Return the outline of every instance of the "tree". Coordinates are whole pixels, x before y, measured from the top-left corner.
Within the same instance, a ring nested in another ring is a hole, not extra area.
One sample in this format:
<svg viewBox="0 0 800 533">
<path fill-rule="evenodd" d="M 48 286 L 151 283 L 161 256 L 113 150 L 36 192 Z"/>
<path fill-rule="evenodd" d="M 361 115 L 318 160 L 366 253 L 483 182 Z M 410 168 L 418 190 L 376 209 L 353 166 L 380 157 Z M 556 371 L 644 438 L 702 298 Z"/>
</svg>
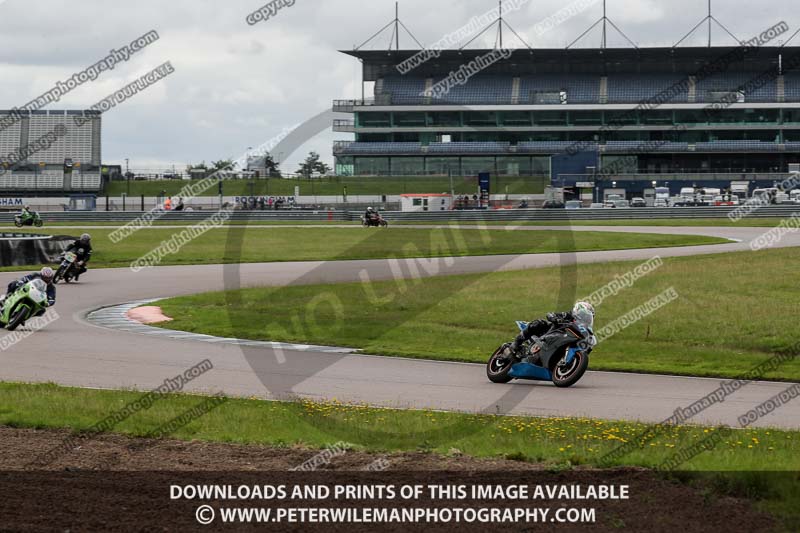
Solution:
<svg viewBox="0 0 800 533">
<path fill-rule="evenodd" d="M 304 162 L 303 162 L 298 170 L 298 174 L 302 176 L 310 179 L 314 173 L 325 174 L 329 173 L 331 169 L 328 165 L 320 160 L 320 155 L 312 150 Z"/>
<path fill-rule="evenodd" d="M 316 166 L 319 162 L 320 157 L 318 153 L 311 151 L 306 159 L 300 166 L 298 170 L 298 174 L 302 176 L 310 179 L 314 171 Z"/>
<path fill-rule="evenodd" d="M 199 164 L 188 164 L 186 169 L 189 174 L 194 170 L 207 170 L 208 168 L 204 160 Z"/>
<path fill-rule="evenodd" d="M 222 170 L 233 170 L 234 161 L 231 158 L 226 160 L 212 161 L 211 164 L 212 165 L 211 169 L 215 172 Z"/>
<path fill-rule="evenodd" d="M 321 161 L 318 161 L 315 167 L 315 171 L 319 172 L 321 175 L 325 175 L 331 172 L 332 169 L 325 163 Z"/>
</svg>

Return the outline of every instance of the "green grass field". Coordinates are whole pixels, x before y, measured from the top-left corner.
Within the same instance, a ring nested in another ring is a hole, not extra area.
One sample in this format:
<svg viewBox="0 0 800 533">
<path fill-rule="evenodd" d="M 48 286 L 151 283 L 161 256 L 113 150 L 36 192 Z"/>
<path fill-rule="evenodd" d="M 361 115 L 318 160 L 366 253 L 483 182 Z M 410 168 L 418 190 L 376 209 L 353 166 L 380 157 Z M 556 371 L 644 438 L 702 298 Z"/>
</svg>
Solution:
<svg viewBox="0 0 800 533">
<path fill-rule="evenodd" d="M 428 411 L 379 409 L 331 402 L 276 402 L 251 399 L 233 399 L 177 431 L 172 437 L 230 443 L 320 447 L 339 441 L 346 441 L 366 451 L 405 451 L 422 450 L 446 454 L 453 448 L 475 457 L 508 457 L 554 465 L 631 465 L 655 467 L 681 449 L 707 437 L 715 429 L 696 426 L 658 427 L 637 422 L 620 422 L 581 418 L 543 418 L 478 415 Z M 50 384 L 39 385 L 0 383 L 0 425 L 29 428 L 65 428 L 86 432 L 92 425 L 141 396 L 133 391 L 105 391 L 62 387 Z M 688 470 L 711 471 L 746 470 L 800 470 L 800 433 L 767 429 L 736 430 L 729 438 L 722 439 L 713 453 L 702 453 L 683 466 Z M 150 409 L 139 412 L 118 424 L 112 431 L 133 436 L 142 436 L 198 403 L 201 398 L 187 395 L 167 395 L 156 401 Z M 642 442 L 631 453 L 613 461 L 601 460 L 603 455 L 628 441 Z"/>
<path fill-rule="evenodd" d="M 577 298 L 587 296 L 639 263 L 618 263 L 431 278 L 401 285 L 386 282 L 251 289 L 232 294 L 214 293 L 167 300 L 161 303 L 166 315 L 175 318 L 168 328 L 222 336 L 355 347 L 376 354 L 477 362 L 484 362 L 495 348 L 515 335 L 514 320 L 532 319 L 568 306 Z M 680 297 L 600 344 L 592 355 L 591 369 L 734 377 L 777 353 L 800 353 L 796 333 L 797 286 L 795 282 L 800 250 L 791 248 L 754 253 L 737 253 L 665 259 L 662 267 L 598 306 L 597 329 L 672 287 Z M 794 359 L 765 377 L 777 380 L 800 380 L 800 360 Z M 306 309 L 313 307 L 316 327 L 299 331 L 291 321 L 306 318 Z M 313 305 L 321 296 L 337 305 Z M 270 325 L 252 317 L 275 317 Z"/>
<path fill-rule="evenodd" d="M 223 191 L 226 196 L 295 196 L 295 186 L 300 186 L 300 195 L 316 195 L 327 196 L 342 195 L 346 186 L 348 196 L 367 195 L 395 195 L 407 193 L 451 193 L 451 180 L 447 177 L 423 177 L 396 177 L 376 178 L 354 177 L 335 177 L 310 180 L 276 178 L 252 180 L 226 180 L 223 185 Z M 126 181 L 116 181 L 108 184 L 104 193 L 110 196 L 120 196 L 123 192 L 133 196 L 160 196 L 164 190 L 166 195 L 174 196 L 191 181 L 166 180 L 164 181 L 132 181 L 129 186 Z M 503 177 L 494 179 L 492 186 L 492 194 L 543 194 L 546 179 L 541 177 Z M 454 177 L 452 181 L 453 190 L 457 194 L 476 194 L 478 187 L 477 177 Z M 204 196 L 217 196 L 219 192 L 216 186 L 203 193 Z"/>
<path fill-rule="evenodd" d="M 480 223 L 488 227 L 541 226 L 612 226 L 683 227 L 774 227 L 780 224 L 783 218 L 766 218 L 764 219 L 747 219 L 737 223 L 724 219 L 657 219 L 623 220 L 571 221 L 486 221 Z M 299 220 L 257 220 L 253 221 L 229 221 L 225 225 L 258 226 L 296 226 L 315 225 L 325 226 L 348 225 L 359 226 L 361 221 L 333 221 L 321 220 L 317 221 Z M 41 232 L 47 233 L 48 228 L 66 227 L 78 229 L 86 226 L 93 227 L 121 227 L 124 223 L 86 220 L 77 220 L 73 222 L 48 222 Z M 433 226 L 446 225 L 475 226 L 478 222 L 460 221 L 443 222 L 439 220 L 392 221 L 390 226 L 428 225 Z M 153 226 L 188 226 L 197 222 L 167 221 L 155 221 Z M 0 225 L 0 230 L 13 232 L 18 231 L 30 231 L 29 229 L 21 230 L 10 224 L 5 226 Z"/>
<path fill-rule="evenodd" d="M 662 219 L 652 218 L 654 219 L 574 221 L 490 221 L 483 222 L 488 226 L 645 226 L 668 227 L 776 227 L 782 222 L 783 218 L 770 218 L 746 219 L 739 222 L 732 222 L 726 218 L 718 219 Z M 424 222 L 406 222 L 396 221 L 393 225 L 410 225 L 419 224 Z M 470 222 L 461 222 L 465 226 L 469 226 Z"/>
<path fill-rule="evenodd" d="M 785 219 L 779 218 L 746 219 L 735 223 L 725 219 L 655 219 L 625 220 L 563 221 L 558 220 L 550 221 L 487 221 L 477 222 L 452 220 L 448 221 L 422 219 L 414 221 L 391 221 L 391 226 L 417 226 L 421 225 L 436 226 L 444 225 L 469 227 L 479 224 L 492 228 L 524 226 L 569 226 L 598 226 L 690 227 L 776 227 Z M 346 225 L 359 226 L 361 221 L 293 220 L 277 220 L 229 221 L 224 225 L 245 226 L 331 226 Z M 112 228 L 121 227 L 125 223 L 87 220 L 77 220 L 72 222 L 47 222 L 45 227 L 38 231 L 42 233 L 52 233 L 48 228 L 69 228 L 80 229 L 84 227 L 107 227 Z M 197 223 L 174 220 L 166 221 L 160 220 L 153 223 L 153 226 L 189 226 Z M 31 231 L 28 227 L 21 230 L 10 224 L 0 226 L 0 231 L 10 232 Z"/>
<path fill-rule="evenodd" d="M 494 231 L 396 228 L 389 230 L 358 228 L 315 228 L 257 227 L 247 228 L 232 226 L 214 229 L 187 244 L 175 254 L 166 256 L 161 265 L 172 265 L 367 259 L 394 257 L 432 257 L 448 255 L 480 255 L 534 253 L 663 247 L 720 243 L 725 241 L 711 237 L 585 232 L 578 233 L 541 231 L 512 232 L 498 229 Z M 114 230 L 100 229 L 91 230 L 95 252 L 91 264 L 92 268 L 125 267 L 171 238 L 181 230 L 164 228 L 152 228 L 139 231 L 115 245 L 108 236 Z M 67 232 L 79 236 L 82 229 L 73 229 Z M 431 242 L 444 243 L 438 248 L 432 248 Z"/>
<path fill-rule="evenodd" d="M 501 458 L 538 463 L 551 470 L 561 471 L 580 466 L 632 466 L 655 468 L 692 446 L 716 437 L 718 429 L 693 426 L 658 428 L 647 424 L 579 418 L 541 418 L 476 415 L 430 411 L 389 410 L 347 405 L 336 402 L 271 402 L 254 399 L 232 399 L 166 437 L 183 440 L 271 446 L 281 448 L 299 446 L 318 449 L 344 441 L 354 449 L 372 452 L 424 452 L 445 455 L 463 454 L 481 458 Z M 767 429 L 739 430 L 718 440 L 716 446 L 679 465 L 679 470 L 667 475 L 686 483 L 701 483 L 708 495 L 755 499 L 757 507 L 781 520 L 790 532 L 800 526 L 799 489 L 794 472 L 800 471 L 800 433 Z M 106 391 L 61 387 L 50 384 L 39 385 L 0 383 L 0 425 L 19 428 L 68 429 L 91 440 L 90 427 L 142 396 L 132 391 Z M 112 432 L 132 437 L 144 437 L 204 401 L 201 397 L 185 395 L 162 396 L 149 409 L 140 411 L 113 427 Z M 609 463 L 603 456 L 630 441 L 639 444 L 628 454 Z"/>
<path fill-rule="evenodd" d="M 50 222 L 43 228 L 35 230 L 28 228 L 18 229 L 11 224 L 7 225 L 0 225 L 0 232 L 27 232 L 53 234 L 48 228 L 63 228 L 89 231 L 93 228 L 110 229 L 124 227 L 124 222 L 117 222 L 82 220 L 77 220 L 73 222 Z M 251 226 L 255 227 L 272 226 L 281 227 L 294 226 L 361 226 L 361 220 L 352 221 L 304 220 L 282 220 L 246 221 L 230 220 L 225 222 L 224 226 Z M 185 221 L 177 220 L 171 221 L 160 220 L 153 222 L 152 227 L 187 227 L 198 223 L 198 221 Z M 207 213 L 211 215 L 212 211 Z"/>
<path fill-rule="evenodd" d="M 800 525 L 800 510 L 796 505 L 799 487 L 792 472 L 800 471 L 800 433 L 767 429 L 734 430 L 730 436 L 716 437 L 718 429 L 698 426 L 659 427 L 640 423 L 577 418 L 542 418 L 494 416 L 425 411 L 377 409 L 331 402 L 267 402 L 254 399 L 231 399 L 168 436 L 175 439 L 281 447 L 300 446 L 317 449 L 347 441 L 354 449 L 375 452 L 419 451 L 444 455 L 462 454 L 486 458 L 500 458 L 539 463 L 554 471 L 565 470 L 578 466 L 633 466 L 655 468 L 692 446 L 702 442 L 716 442 L 715 446 L 679 465 L 679 470 L 669 475 L 686 483 L 702 482 L 708 494 L 753 499 L 761 509 L 780 518 L 790 532 Z M 61 387 L 49 384 L 39 385 L 0 383 L 0 425 L 21 428 L 65 428 L 92 438 L 91 426 L 142 396 L 139 392 L 104 391 Z M 150 407 L 117 424 L 111 431 L 133 437 L 144 437 L 203 401 L 201 397 L 185 395 L 163 396 Z M 631 441 L 638 444 L 629 454 L 609 462 L 604 455 Z"/>
</svg>

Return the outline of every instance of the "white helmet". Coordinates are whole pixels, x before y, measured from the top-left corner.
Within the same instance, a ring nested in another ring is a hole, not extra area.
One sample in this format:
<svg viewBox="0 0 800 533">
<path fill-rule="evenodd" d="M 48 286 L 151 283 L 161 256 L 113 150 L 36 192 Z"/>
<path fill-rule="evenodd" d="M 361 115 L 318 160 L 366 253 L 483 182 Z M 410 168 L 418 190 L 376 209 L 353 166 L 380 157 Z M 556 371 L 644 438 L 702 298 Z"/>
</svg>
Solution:
<svg viewBox="0 0 800 533">
<path fill-rule="evenodd" d="M 51 283 L 53 279 L 55 274 L 51 267 L 45 267 L 41 269 L 40 274 L 42 280 L 49 284 L 50 283 Z"/>
<path fill-rule="evenodd" d="M 590 328 L 593 327 L 593 323 L 595 314 L 595 309 L 591 303 L 584 301 L 579 301 L 573 306 L 572 315 L 576 321 Z"/>
</svg>

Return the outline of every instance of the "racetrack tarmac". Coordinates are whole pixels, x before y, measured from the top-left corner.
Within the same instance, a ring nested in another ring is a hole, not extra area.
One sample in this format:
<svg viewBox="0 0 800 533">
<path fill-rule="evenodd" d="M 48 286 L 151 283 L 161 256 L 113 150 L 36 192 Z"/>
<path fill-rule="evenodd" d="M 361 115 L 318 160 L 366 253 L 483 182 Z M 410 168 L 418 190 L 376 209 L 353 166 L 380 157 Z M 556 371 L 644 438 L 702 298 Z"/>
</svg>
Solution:
<svg viewBox="0 0 800 533">
<path fill-rule="evenodd" d="M 207 358 L 215 368 L 186 386 L 185 391 L 278 399 L 295 397 L 365 403 L 377 406 L 545 416 L 580 416 L 660 422 L 718 388 L 722 380 L 713 379 L 600 372 L 591 372 L 572 389 L 557 389 L 548 383 L 527 382 L 499 385 L 488 383 L 483 365 L 342 354 L 245 347 L 230 344 L 169 339 L 162 336 L 131 333 L 90 324 L 85 318 L 92 310 L 128 302 L 223 290 L 238 282 L 240 287 L 358 281 L 365 271 L 371 280 L 392 279 L 395 275 L 388 260 L 355 261 L 159 267 L 134 273 L 128 269 L 91 270 L 77 285 L 59 286 L 56 310 L 60 318 L 43 329 L 0 352 L 0 381 L 54 382 L 65 386 L 149 390 Z M 635 260 L 748 250 L 750 241 L 766 232 L 766 228 L 608 227 L 580 226 L 571 230 L 706 235 L 738 240 L 729 244 L 658 249 L 509 256 L 462 257 L 439 261 L 435 272 L 420 271 L 423 276 L 514 270 L 581 263 Z M 693 423 L 738 425 L 737 417 L 787 388 L 787 383 L 758 382 L 750 384 L 689 420 Z M 800 428 L 800 410 L 791 406 L 779 409 L 753 424 L 761 427 Z M 800 235 L 788 233 L 777 246 L 800 246 Z M 9 283 L 16 274 L 0 274 L 0 282 Z M 565 229 L 565 227 L 524 227 L 520 230 Z"/>
</svg>

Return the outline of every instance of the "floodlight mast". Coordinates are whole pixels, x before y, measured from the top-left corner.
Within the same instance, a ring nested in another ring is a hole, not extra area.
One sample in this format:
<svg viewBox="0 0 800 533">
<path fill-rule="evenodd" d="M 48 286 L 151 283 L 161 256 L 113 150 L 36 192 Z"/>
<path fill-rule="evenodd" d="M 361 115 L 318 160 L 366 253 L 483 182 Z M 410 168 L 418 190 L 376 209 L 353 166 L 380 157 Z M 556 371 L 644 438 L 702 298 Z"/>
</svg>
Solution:
<svg viewBox="0 0 800 533">
<path fill-rule="evenodd" d="M 602 25 L 601 45 L 601 49 L 606 49 L 607 45 L 607 37 L 608 33 L 607 26 L 610 25 L 614 29 L 634 48 L 638 50 L 638 46 L 607 16 L 607 0 L 603 0 L 602 11 L 602 17 L 599 19 L 567 46 L 566 49 L 570 49 L 585 36 L 593 30 L 597 25 Z"/>
<path fill-rule="evenodd" d="M 711 48 L 712 44 L 712 20 L 739 44 L 741 41 L 713 15 L 712 6 L 712 0 L 707 0 L 708 8 L 707 15 L 685 35 L 676 43 L 673 45 L 673 49 L 677 47 L 695 32 L 699 28 L 705 23 L 707 23 L 708 38 L 707 43 L 708 48 Z"/>
<path fill-rule="evenodd" d="M 497 35 L 495 41 L 495 49 L 500 49 L 504 49 L 504 38 L 503 27 L 507 28 L 516 38 L 530 50 L 533 51 L 532 46 L 523 38 L 519 34 L 507 21 L 503 16 L 503 0 L 498 0 L 498 18 L 461 47 L 458 49 L 461 51 L 471 44 L 485 33 L 497 25 Z"/>
<path fill-rule="evenodd" d="M 354 47 L 354 51 L 358 51 L 381 35 L 389 28 L 393 28 L 392 35 L 390 39 L 389 52 L 391 52 L 394 44 L 395 52 L 400 50 L 400 33 L 401 27 L 410 36 L 420 49 L 426 49 L 406 26 L 399 17 L 399 2 L 396 2 L 395 9 L 395 15 L 394 19 L 384 26 L 360 45 Z"/>
</svg>

